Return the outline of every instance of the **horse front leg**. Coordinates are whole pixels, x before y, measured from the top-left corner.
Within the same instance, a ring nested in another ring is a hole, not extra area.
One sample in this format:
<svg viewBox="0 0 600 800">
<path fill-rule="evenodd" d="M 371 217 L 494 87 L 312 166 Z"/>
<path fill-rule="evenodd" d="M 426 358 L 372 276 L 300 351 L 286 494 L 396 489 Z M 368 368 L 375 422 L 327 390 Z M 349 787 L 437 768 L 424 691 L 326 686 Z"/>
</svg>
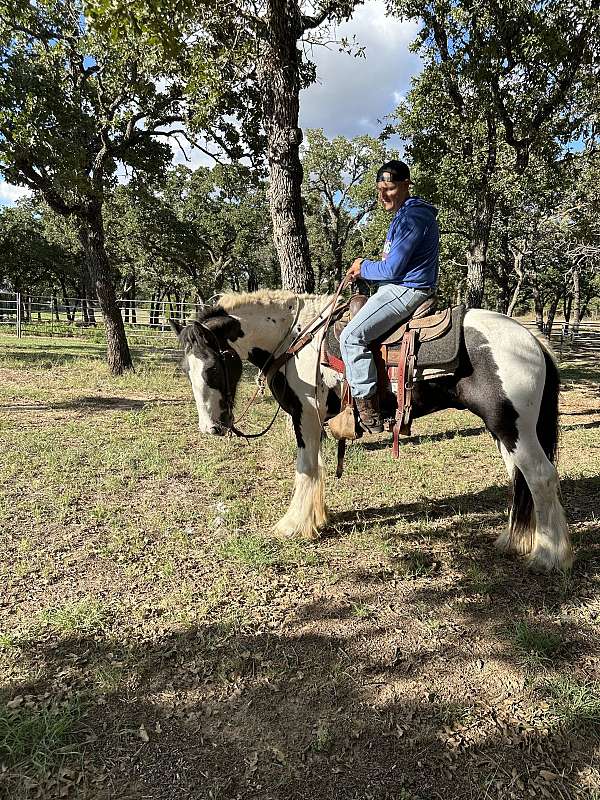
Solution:
<svg viewBox="0 0 600 800">
<path fill-rule="evenodd" d="M 319 537 L 319 529 L 325 526 L 329 518 L 324 497 L 324 473 L 321 452 L 321 429 L 315 409 L 305 403 L 298 419 L 293 419 L 298 448 L 297 453 L 294 490 L 290 505 L 286 513 L 276 526 L 275 530 L 277 534 L 287 537 L 299 536 L 304 538 L 315 539 Z"/>
</svg>

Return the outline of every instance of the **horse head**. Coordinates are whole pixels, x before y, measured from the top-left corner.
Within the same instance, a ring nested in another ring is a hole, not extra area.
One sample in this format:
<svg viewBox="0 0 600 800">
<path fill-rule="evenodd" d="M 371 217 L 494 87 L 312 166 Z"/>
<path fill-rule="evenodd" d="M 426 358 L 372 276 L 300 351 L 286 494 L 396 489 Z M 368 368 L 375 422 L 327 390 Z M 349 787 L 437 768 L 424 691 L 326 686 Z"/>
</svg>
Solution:
<svg viewBox="0 0 600 800">
<path fill-rule="evenodd" d="M 170 319 L 170 326 L 176 334 L 184 353 L 182 367 L 187 374 L 191 384 L 198 412 L 199 428 L 202 433 L 222 435 L 230 429 L 233 423 L 233 409 L 237 387 L 242 373 L 242 360 L 230 344 L 244 335 L 239 321 L 221 308 L 217 307 L 204 312 L 199 319 L 184 326 L 176 320 Z"/>
</svg>

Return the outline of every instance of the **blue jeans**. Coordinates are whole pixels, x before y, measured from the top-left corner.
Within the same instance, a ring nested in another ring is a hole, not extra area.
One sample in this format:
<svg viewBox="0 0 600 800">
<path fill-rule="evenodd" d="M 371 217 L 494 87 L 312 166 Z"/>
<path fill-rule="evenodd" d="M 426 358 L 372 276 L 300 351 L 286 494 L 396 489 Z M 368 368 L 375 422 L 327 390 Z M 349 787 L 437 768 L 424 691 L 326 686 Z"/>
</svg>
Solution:
<svg viewBox="0 0 600 800">
<path fill-rule="evenodd" d="M 346 368 L 346 376 L 354 398 L 365 398 L 375 394 L 377 387 L 377 374 L 372 352 L 369 348 L 369 344 L 383 335 L 393 327 L 408 318 L 416 308 L 420 305 L 432 294 L 432 290 L 421 290 L 390 283 L 382 283 L 374 294 L 344 329 L 340 337 L 341 354 Z"/>
</svg>

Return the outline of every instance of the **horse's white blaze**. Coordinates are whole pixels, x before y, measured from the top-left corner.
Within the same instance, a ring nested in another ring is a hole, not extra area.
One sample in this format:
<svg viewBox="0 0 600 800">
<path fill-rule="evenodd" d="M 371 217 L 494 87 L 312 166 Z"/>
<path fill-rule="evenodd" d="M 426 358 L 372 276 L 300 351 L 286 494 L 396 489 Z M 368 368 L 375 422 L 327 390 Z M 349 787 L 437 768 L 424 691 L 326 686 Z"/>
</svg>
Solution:
<svg viewBox="0 0 600 800">
<path fill-rule="evenodd" d="M 219 424 L 221 405 L 221 395 L 219 391 L 209 386 L 203 376 L 204 362 L 189 352 L 187 358 L 189 377 L 193 392 L 198 414 L 198 422 L 200 433 L 212 433 L 215 426 Z"/>
<path fill-rule="evenodd" d="M 565 513 L 560 500 L 559 481 L 556 469 L 546 456 L 537 436 L 537 426 L 546 375 L 546 367 L 542 346 L 530 332 L 514 320 L 494 312 L 476 309 L 468 311 L 464 324 L 481 332 L 490 344 L 491 353 L 497 366 L 504 391 L 519 415 L 516 422 L 518 438 L 514 452 L 509 453 L 503 444 L 499 449 L 512 479 L 515 466 L 522 472 L 533 498 L 534 512 L 530 530 L 523 530 L 520 536 L 511 535 L 510 528 L 499 536 L 496 544 L 502 550 L 512 550 L 524 554 L 529 553 L 529 564 L 536 570 L 568 569 L 572 563 L 572 551 Z M 520 368 L 514 369 L 517 362 Z"/>
</svg>

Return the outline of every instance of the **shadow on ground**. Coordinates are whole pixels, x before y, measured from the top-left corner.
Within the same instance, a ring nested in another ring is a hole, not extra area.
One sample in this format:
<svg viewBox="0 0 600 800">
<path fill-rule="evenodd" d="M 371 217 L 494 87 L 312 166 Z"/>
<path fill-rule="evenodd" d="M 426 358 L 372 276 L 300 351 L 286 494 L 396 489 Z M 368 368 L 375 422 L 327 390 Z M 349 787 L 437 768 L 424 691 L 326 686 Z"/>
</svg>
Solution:
<svg viewBox="0 0 600 800">
<path fill-rule="evenodd" d="M 465 691 L 450 699 L 438 690 L 435 673 L 464 670 L 479 657 L 482 670 L 496 670 L 498 663 L 519 661 L 506 633 L 497 637 L 494 663 L 482 635 L 479 648 L 464 647 L 456 629 L 431 641 L 430 646 L 412 649 L 398 628 L 388 631 L 368 620 L 349 636 L 319 635 L 304 631 L 300 619 L 297 631 L 233 631 L 225 625 L 198 625 L 134 647 L 99 636 L 66 638 L 60 641 L 20 641 L 23 656 L 45 666 L 36 684 L 18 687 L 20 694 L 38 695 L 60 675 L 70 675 L 69 692 L 88 696 L 87 733 L 97 740 L 90 757 L 100 777 L 96 796 L 159 800 L 206 800 L 210 797 L 309 800 L 464 798 L 483 797 L 487 786 L 497 797 L 524 797 L 540 786 L 539 773 L 551 763 L 556 780 L 554 797 L 571 797 L 578 770 L 593 762 L 598 733 L 586 717 L 559 721 L 547 702 L 543 710 L 527 709 L 523 687 L 513 683 L 500 703 L 483 687 L 465 683 Z M 90 693 L 94 675 L 111 670 L 122 676 L 122 684 L 106 695 Z M 510 624 L 513 618 L 508 606 L 493 611 L 495 632 Z M 324 602 L 311 608 L 312 616 L 325 621 L 337 613 Z M 558 673 L 570 674 L 569 650 L 553 665 Z M 581 640 L 581 631 L 561 628 L 562 639 Z M 474 612 L 468 624 L 482 626 L 482 617 Z M 535 692 L 540 701 L 547 698 L 542 685 Z M 415 692 L 416 681 L 428 688 Z"/>
<path fill-rule="evenodd" d="M 102 362 L 106 360 L 106 345 L 86 342 L 70 342 L 55 346 L 48 346 L 44 344 L 38 344 L 35 349 L 31 347 L 20 347 L 16 345 L 7 347 L 5 356 L 14 362 L 16 367 L 22 367 L 47 368 L 68 366 L 82 359 Z M 154 358 L 168 362 L 176 362 L 181 356 L 180 351 L 174 347 L 146 345 L 131 346 L 131 351 L 134 362 L 148 358 Z"/>
<path fill-rule="evenodd" d="M 94 741 L 87 758 L 89 775 L 95 776 L 94 800 L 117 798 L 164 800 L 248 799 L 269 800 L 406 800 L 544 797 L 590 798 L 582 782 L 594 760 L 600 736 L 600 713 L 574 708 L 566 715 L 555 704 L 545 679 L 587 681 L 589 665 L 598 661 L 596 623 L 569 619 L 569 608 L 594 601 L 600 561 L 600 531 L 590 499 L 599 495 L 600 477 L 563 482 L 572 521 L 589 525 L 571 577 L 530 575 L 519 560 L 495 554 L 488 534 L 505 508 L 499 487 L 426 504 L 430 520 L 446 514 L 449 504 L 462 513 L 476 511 L 484 516 L 481 530 L 468 537 L 470 548 L 460 548 L 449 530 L 445 570 L 453 580 L 403 579 L 402 568 L 420 534 L 401 534 L 403 555 L 389 557 L 387 567 L 368 573 L 349 564 L 341 585 L 290 607 L 287 601 L 260 622 L 200 621 L 173 632 L 173 621 L 161 625 L 162 608 L 145 605 L 145 615 L 155 626 L 150 636 L 131 628 L 131 639 L 101 631 L 93 636 L 61 636 L 48 631 L 14 642 L 35 680 L 12 688 L 13 696 L 81 696 L 87 704 L 86 736 Z M 524 618 L 559 644 L 551 654 L 524 667 L 524 653 L 515 645 L 515 624 Z M 421 504 L 401 504 L 382 509 L 362 509 L 360 517 L 392 520 L 422 514 Z M 337 528 L 339 536 L 354 515 L 348 514 Z"/>
<path fill-rule="evenodd" d="M 186 404 L 185 400 L 169 399 L 157 399 L 145 400 L 123 397 L 92 396 L 90 397 L 77 397 L 72 400 L 47 404 L 14 404 L 0 405 L 0 411 L 43 412 L 53 412 L 59 410 L 69 410 L 90 412 L 121 411 L 140 410 L 145 408 L 168 405 L 173 406 Z"/>
</svg>

